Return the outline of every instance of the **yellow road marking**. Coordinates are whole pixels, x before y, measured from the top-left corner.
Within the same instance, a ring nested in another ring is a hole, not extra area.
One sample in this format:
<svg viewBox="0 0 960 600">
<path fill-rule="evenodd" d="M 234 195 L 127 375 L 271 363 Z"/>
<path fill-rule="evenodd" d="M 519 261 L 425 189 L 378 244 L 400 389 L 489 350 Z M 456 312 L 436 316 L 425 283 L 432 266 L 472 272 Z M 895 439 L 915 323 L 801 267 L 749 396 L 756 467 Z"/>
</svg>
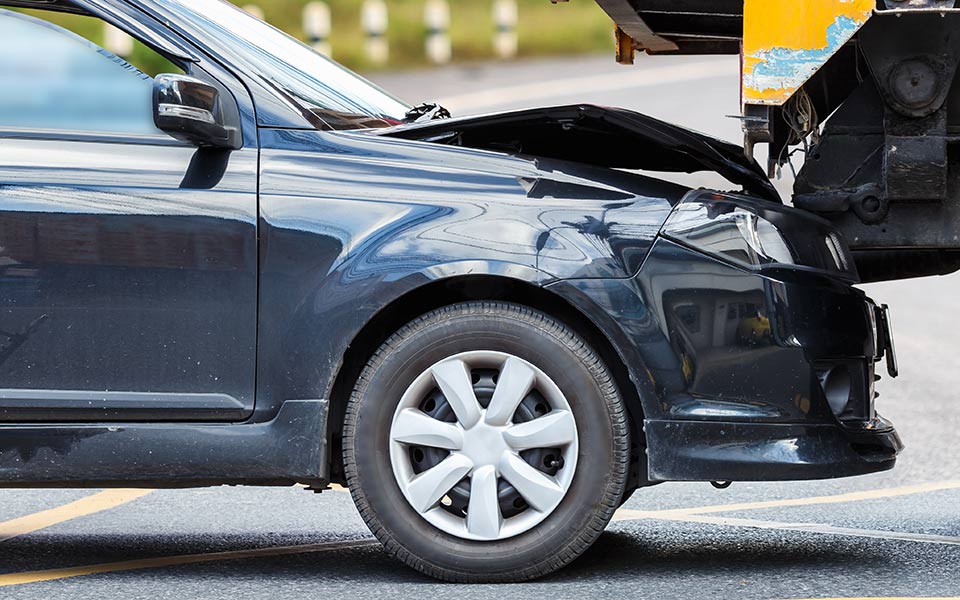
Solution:
<svg viewBox="0 0 960 600">
<path fill-rule="evenodd" d="M 835 527 L 830 525 L 765 521 L 711 516 L 706 513 L 850 502 L 893 497 L 941 490 L 960 489 L 960 481 L 940 482 L 826 496 L 653 511 L 619 509 L 612 520 L 653 519 L 695 522 L 722 525 L 799 531 L 960 545 L 960 537 L 929 535 Z M 160 557 L 0 575 L 0 587 L 122 571 L 126 571 L 230 560 L 287 555 L 364 547 L 378 545 L 375 539 L 350 542 L 333 542 L 220 552 Z M 60 522 L 112 508 L 148 494 L 154 490 L 108 490 L 56 508 L 0 523 L 0 541 L 42 529 Z M 340 492 L 348 492 L 347 488 L 334 484 L 330 489 Z M 898 600 L 893 598 L 883 599 L 842 599 L 845 600 Z M 959 598 L 929 600 L 960 600 Z"/>
<path fill-rule="evenodd" d="M 160 557 L 37 571 L 15 573 L 0 575 L 0 587 L 17 585 L 107 573 L 219 561 L 276 556 L 357 548 L 378 545 L 373 539 L 348 542 L 336 542 L 274 547 L 246 550 L 220 552 Z"/>
<path fill-rule="evenodd" d="M 154 491 L 149 489 L 110 489 L 80 499 L 58 507 L 17 518 L 0 523 L 0 542 L 30 533 L 70 520 L 110 509 L 132 501 L 148 494 Z"/>
<path fill-rule="evenodd" d="M 654 511 L 635 511 L 628 509 L 619 509 L 613 520 L 627 520 L 637 518 L 669 518 L 673 516 L 695 515 L 721 512 L 755 510 L 769 508 L 776 508 L 841 503 L 879 499 L 944 490 L 960 489 L 960 479 L 923 484 L 846 493 L 835 495 L 744 503 L 716 505 Z M 644 516 L 630 516 L 631 513 L 642 513 Z"/>
</svg>

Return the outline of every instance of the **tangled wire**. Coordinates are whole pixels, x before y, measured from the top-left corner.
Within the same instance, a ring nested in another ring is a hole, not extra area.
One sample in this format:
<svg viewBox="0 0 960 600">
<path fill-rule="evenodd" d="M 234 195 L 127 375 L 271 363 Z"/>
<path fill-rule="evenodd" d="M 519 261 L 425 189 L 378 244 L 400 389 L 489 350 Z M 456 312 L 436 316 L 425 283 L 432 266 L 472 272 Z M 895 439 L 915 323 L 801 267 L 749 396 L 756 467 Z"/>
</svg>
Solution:
<svg viewBox="0 0 960 600">
<path fill-rule="evenodd" d="M 811 98 L 805 89 L 801 87 L 798 92 L 791 97 L 786 104 L 783 111 L 783 117 L 790 131 L 787 142 L 784 146 L 778 161 L 777 175 L 780 176 L 780 165 L 786 162 L 793 172 L 793 166 L 789 159 L 798 149 L 787 154 L 787 149 L 792 145 L 802 144 L 805 157 L 809 156 L 810 152 L 817 147 L 820 141 L 819 119 Z"/>
</svg>

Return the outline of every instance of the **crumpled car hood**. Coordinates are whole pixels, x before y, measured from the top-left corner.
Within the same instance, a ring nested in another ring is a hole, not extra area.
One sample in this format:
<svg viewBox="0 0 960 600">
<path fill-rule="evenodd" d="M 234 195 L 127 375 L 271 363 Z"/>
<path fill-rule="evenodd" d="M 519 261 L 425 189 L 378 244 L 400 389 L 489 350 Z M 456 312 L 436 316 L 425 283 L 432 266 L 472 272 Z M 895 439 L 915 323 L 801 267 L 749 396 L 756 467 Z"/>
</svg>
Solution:
<svg viewBox="0 0 960 600">
<path fill-rule="evenodd" d="M 603 167 L 668 172 L 714 171 L 751 194 L 780 203 L 781 198 L 757 162 L 744 154 L 743 148 L 630 110 L 581 104 L 565 106 L 518 110 L 470 117 L 435 120 L 377 130 L 377 135 L 572 161 Z"/>
</svg>

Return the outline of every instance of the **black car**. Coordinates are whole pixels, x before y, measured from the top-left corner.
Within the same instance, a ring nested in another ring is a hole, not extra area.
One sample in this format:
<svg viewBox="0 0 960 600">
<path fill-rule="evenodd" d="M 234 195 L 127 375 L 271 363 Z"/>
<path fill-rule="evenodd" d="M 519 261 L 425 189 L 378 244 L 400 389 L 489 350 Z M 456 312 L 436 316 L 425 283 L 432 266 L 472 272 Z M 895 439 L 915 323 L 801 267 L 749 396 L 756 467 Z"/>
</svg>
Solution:
<svg viewBox="0 0 960 600">
<path fill-rule="evenodd" d="M 813 479 L 863 474 L 891 468 L 902 445 L 893 426 L 874 412 L 875 367 L 884 355 L 895 370 L 886 312 L 854 287 L 858 274 L 847 246 L 829 222 L 785 206 L 757 164 L 739 148 L 630 111 L 583 105 L 451 119 L 437 106 L 410 107 L 262 22 L 218 0 L 0 0 L 0 50 L 0 485 L 8 487 L 176 487 L 226 485 L 348 485 L 363 518 L 391 554 L 429 575 L 455 581 L 519 581 L 552 572 L 584 552 L 634 490 L 660 482 Z M 50 21 L 54 10 L 109 23 L 137 40 L 136 53 L 153 53 L 169 63 L 171 72 L 153 76 Z M 693 189 L 651 177 L 650 172 L 719 172 L 736 191 Z"/>
</svg>

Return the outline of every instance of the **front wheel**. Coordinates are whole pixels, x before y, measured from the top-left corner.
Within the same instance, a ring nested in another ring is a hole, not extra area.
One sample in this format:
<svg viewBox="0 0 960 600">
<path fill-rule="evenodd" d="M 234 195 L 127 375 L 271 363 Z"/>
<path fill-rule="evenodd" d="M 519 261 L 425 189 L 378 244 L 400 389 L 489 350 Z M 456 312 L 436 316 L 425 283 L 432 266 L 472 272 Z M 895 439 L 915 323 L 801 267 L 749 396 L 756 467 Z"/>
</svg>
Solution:
<svg viewBox="0 0 960 600">
<path fill-rule="evenodd" d="M 629 459 L 629 429 L 623 402 L 608 368 L 586 342 L 559 321 L 526 307 L 502 302 L 471 302 L 444 307 L 412 321 L 386 341 L 365 367 L 350 398 L 344 428 L 344 462 L 349 487 L 361 515 L 388 552 L 423 573 L 446 580 L 465 582 L 521 581 L 550 573 L 580 556 L 606 527 L 623 494 Z"/>
</svg>

